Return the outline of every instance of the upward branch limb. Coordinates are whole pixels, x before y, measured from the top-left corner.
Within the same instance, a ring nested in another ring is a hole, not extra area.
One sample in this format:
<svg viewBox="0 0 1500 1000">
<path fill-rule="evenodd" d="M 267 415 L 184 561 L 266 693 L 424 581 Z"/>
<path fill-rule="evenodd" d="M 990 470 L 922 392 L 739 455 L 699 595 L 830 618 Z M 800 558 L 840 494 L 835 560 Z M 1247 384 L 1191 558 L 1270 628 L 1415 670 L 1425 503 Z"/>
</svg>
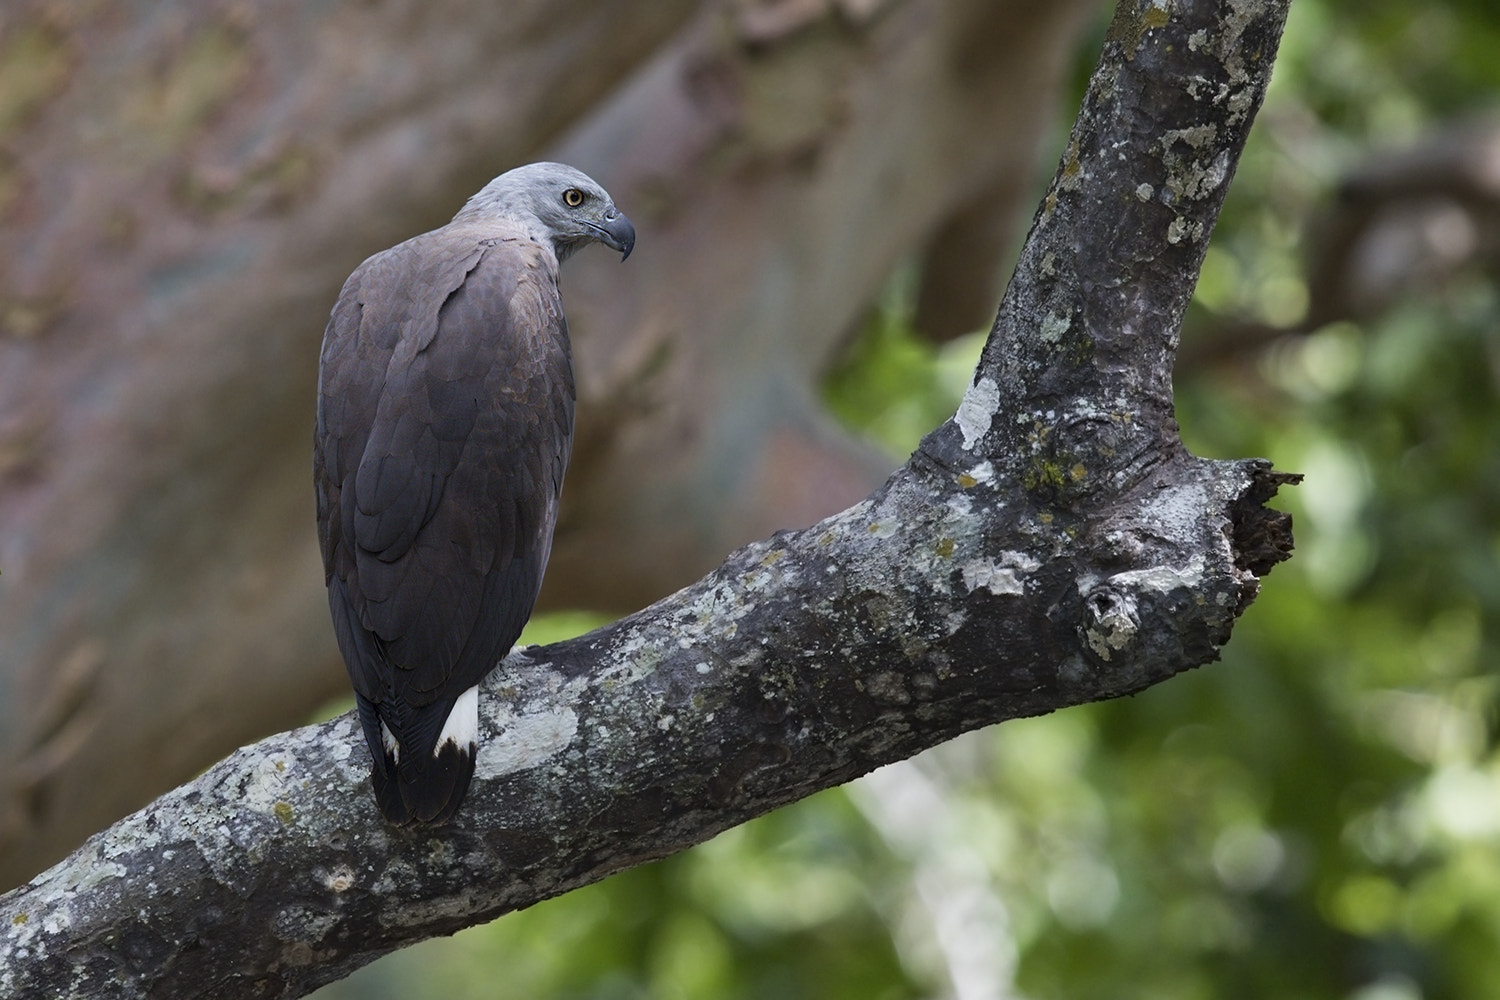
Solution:
<svg viewBox="0 0 1500 1000">
<path fill-rule="evenodd" d="M 1172 420 L 1170 381 L 1177 331 L 1214 220 L 1269 74 L 1287 2 L 1185 0 L 1164 6 L 1122 2 L 1073 137 L 1025 249 L 965 403 L 876 494 L 836 517 L 738 550 L 710 576 L 645 610 L 576 640 L 514 653 L 485 684 L 476 785 L 457 823 L 435 831 L 390 828 L 379 821 L 368 792 L 365 750 L 350 716 L 282 734 L 247 748 L 95 837 L 65 862 L 0 899 L 0 995 L 296 997 L 402 945 L 469 926 L 703 840 L 729 826 L 979 726 L 1137 690 L 1213 659 L 1266 571 L 1288 549 L 1289 524 L 1260 506 L 1283 480 L 1262 461 L 1207 462 L 1185 453 Z"/>
</svg>

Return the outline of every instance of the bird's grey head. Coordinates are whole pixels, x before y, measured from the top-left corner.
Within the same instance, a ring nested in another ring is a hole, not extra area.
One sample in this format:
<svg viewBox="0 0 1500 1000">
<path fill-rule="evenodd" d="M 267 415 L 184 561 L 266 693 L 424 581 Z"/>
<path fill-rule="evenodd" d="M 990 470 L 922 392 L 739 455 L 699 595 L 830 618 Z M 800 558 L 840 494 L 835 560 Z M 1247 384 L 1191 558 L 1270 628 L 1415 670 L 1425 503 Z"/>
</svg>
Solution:
<svg viewBox="0 0 1500 1000">
<path fill-rule="evenodd" d="M 629 256 L 635 241 L 634 226 L 615 206 L 609 194 L 591 178 L 575 168 L 555 162 L 536 162 L 507 171 L 494 179 L 469 200 L 454 218 L 454 222 L 486 218 L 501 218 L 521 224 L 536 241 L 550 244 L 560 262 L 592 240 L 622 252 L 622 260 Z"/>
</svg>

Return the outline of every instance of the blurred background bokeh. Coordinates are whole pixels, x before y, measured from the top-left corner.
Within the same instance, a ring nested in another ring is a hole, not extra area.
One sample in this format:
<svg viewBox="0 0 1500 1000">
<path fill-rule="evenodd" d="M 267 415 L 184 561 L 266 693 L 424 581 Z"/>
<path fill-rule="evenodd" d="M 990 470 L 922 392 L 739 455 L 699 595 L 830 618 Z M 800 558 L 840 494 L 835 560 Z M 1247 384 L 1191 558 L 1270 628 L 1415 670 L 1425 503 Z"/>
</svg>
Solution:
<svg viewBox="0 0 1500 1000">
<path fill-rule="evenodd" d="M 515 4 L 498 20 L 471 4 L 24 4 L 0 11 L 0 765 L 0 871 L 16 883 L 106 823 L 248 739 L 302 722 L 343 689 L 312 546 L 308 432 L 317 337 L 339 281 L 362 256 L 445 219 L 482 180 L 514 161 L 555 155 L 594 173 L 638 223 L 641 245 L 626 265 L 586 254 L 563 275 L 580 374 L 580 445 L 537 641 L 577 632 L 694 578 L 742 540 L 821 517 L 861 495 L 956 407 L 1021 235 L 1063 142 L 1110 12 L 1105 5 L 1014 0 L 686 0 L 656 5 Z M 1277 500 L 1296 517 L 1297 553 L 1270 576 L 1218 662 L 1129 698 L 988 729 L 726 833 L 697 849 L 381 961 L 317 994 L 323 1000 L 520 997 L 691 1000 L 1099 998 L 1429 1000 L 1500 997 L 1500 15 L 1492 0 L 1295 0 L 1271 91 L 1235 179 L 1185 326 L 1175 386 L 1184 439 L 1200 456 L 1264 456 L 1307 479 Z"/>
</svg>

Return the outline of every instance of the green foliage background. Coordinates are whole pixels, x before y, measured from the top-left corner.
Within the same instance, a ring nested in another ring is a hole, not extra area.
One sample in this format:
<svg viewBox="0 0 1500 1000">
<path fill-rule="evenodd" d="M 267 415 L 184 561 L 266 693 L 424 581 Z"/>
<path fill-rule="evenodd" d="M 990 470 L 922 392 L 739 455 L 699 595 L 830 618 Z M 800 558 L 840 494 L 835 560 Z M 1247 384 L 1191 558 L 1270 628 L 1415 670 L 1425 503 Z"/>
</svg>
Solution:
<svg viewBox="0 0 1500 1000">
<path fill-rule="evenodd" d="M 319 994 L 323 999 L 446 997 L 899 1000 L 904 997 L 1403 1000 L 1500 997 L 1500 769 L 1496 714 L 1500 633 L 1500 292 L 1477 266 L 1399 296 L 1370 320 L 1344 322 L 1178 373 L 1178 411 L 1189 447 L 1207 457 L 1263 456 L 1308 478 L 1279 501 L 1296 516 L 1298 553 L 1271 576 L 1218 663 L 1132 698 L 996 727 L 724 834 L 701 848 L 386 960 Z M 1211 336 L 1231 321 L 1294 325 L 1306 309 L 1304 244 L 1341 175 L 1383 147 L 1418 142 L 1429 127 L 1496 104 L 1500 91 L 1500 9 L 1492 1 L 1296 0 L 1273 85 L 1212 245 L 1184 341 Z M 911 333 L 900 282 L 827 386 L 831 405 L 901 458 L 954 408 L 978 354 L 981 334 L 936 350 Z M 539 622 L 532 641 L 592 624 L 575 618 Z"/>
</svg>

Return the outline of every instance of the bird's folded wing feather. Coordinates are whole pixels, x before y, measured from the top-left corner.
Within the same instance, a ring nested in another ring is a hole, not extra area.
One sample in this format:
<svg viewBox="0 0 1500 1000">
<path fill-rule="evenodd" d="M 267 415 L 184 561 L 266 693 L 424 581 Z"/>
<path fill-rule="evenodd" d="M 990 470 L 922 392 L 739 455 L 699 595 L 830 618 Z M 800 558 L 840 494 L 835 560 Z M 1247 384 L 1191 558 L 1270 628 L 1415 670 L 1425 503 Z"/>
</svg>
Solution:
<svg viewBox="0 0 1500 1000">
<path fill-rule="evenodd" d="M 482 678 L 515 641 L 532 607 L 544 568 L 572 431 L 573 386 L 554 259 L 532 242 L 448 226 L 371 257 L 350 277 L 332 314 L 324 342 L 316 449 L 320 537 L 330 581 L 347 603 L 347 627 L 365 630 L 354 675 L 356 689 L 375 702 L 398 697 L 413 706 L 453 697 Z"/>
</svg>

